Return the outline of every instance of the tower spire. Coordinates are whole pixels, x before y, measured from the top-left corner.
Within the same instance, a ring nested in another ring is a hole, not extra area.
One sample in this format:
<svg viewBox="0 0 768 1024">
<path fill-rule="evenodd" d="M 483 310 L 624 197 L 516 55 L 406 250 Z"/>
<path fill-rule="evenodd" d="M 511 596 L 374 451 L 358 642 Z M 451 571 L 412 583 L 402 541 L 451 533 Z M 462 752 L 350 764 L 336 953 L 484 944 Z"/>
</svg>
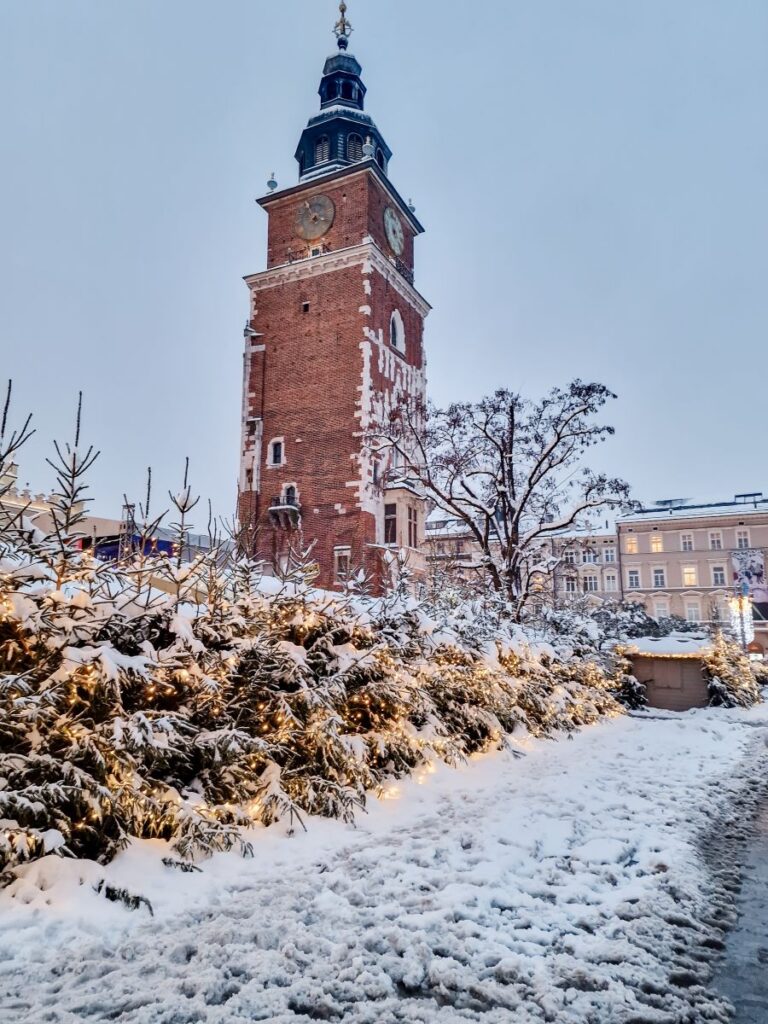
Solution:
<svg viewBox="0 0 768 1024">
<path fill-rule="evenodd" d="M 340 1 L 339 8 L 341 16 L 339 20 L 336 24 L 333 31 L 337 38 L 337 44 L 340 50 L 346 50 L 348 47 L 349 38 L 353 30 L 352 26 L 346 17 L 347 5 L 343 0 Z"/>
</svg>

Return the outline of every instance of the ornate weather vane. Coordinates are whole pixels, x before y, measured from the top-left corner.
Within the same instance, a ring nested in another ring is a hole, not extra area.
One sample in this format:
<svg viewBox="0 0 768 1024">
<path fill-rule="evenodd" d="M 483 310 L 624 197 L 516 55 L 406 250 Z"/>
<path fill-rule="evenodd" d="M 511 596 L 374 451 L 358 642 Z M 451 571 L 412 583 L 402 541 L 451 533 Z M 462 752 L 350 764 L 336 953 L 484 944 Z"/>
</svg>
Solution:
<svg viewBox="0 0 768 1024">
<path fill-rule="evenodd" d="M 353 30 L 352 26 L 346 17 L 347 5 L 343 0 L 339 5 L 341 17 L 334 27 L 334 33 L 337 38 L 337 44 L 340 50 L 347 50 L 349 38 Z"/>
</svg>

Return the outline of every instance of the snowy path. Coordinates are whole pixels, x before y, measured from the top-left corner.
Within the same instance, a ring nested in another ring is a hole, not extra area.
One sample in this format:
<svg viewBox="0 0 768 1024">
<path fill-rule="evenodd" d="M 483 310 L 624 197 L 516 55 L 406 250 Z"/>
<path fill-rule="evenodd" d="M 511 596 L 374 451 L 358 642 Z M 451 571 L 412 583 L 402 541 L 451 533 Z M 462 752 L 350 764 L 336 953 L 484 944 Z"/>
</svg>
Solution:
<svg viewBox="0 0 768 1024">
<path fill-rule="evenodd" d="M 110 879 L 151 898 L 156 918 L 106 903 L 87 886 L 74 887 L 75 864 L 53 874 L 43 894 L 31 882 L 0 894 L 0 994 L 0 1020 L 34 1024 L 122 1020 L 131 1024 L 220 1024 L 260 1020 L 290 1024 L 321 1020 L 374 1024 L 460 1021 L 577 1024 L 678 1024 L 728 1019 L 705 989 L 711 958 L 723 935 L 710 905 L 713 894 L 693 837 L 755 770 L 763 731 L 748 726 L 767 722 L 765 710 L 750 712 L 699 712 L 675 718 L 615 720 L 586 730 L 572 741 L 527 743 L 525 758 L 491 755 L 456 773 L 448 770 L 399 786 L 399 798 L 377 802 L 356 831 L 332 822 L 311 822 L 309 834 L 287 839 L 275 828 L 257 835 L 254 861 L 224 855 L 205 865 L 203 875 L 181 875 L 159 864 L 157 844 L 142 844 L 109 867 Z"/>
</svg>

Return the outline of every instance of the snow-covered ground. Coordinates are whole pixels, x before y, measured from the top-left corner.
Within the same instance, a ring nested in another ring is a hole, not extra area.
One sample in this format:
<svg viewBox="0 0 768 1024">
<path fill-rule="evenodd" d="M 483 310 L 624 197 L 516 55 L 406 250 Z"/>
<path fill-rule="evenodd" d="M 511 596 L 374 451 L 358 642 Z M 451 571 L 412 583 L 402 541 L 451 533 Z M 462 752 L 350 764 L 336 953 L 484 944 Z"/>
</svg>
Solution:
<svg viewBox="0 0 768 1024">
<path fill-rule="evenodd" d="M 353 827 L 316 819 L 290 839 L 281 825 L 255 834 L 253 860 L 223 854 L 201 865 L 204 873 L 184 874 L 161 864 L 168 851 L 159 843 L 137 844 L 107 867 L 48 859 L 28 868 L 0 897 L 0 1020 L 31 1024 L 121 1020 L 135 1024 L 214 1024 L 257 1021 L 291 1024 L 321 1020 L 373 1024 L 463 1021 L 580 1024 L 677 1024 L 727 1019 L 721 1005 L 703 988 L 720 935 L 711 901 L 716 896 L 697 847 L 697 837 L 756 770 L 768 723 L 765 707 L 748 711 L 709 711 L 612 720 L 584 730 L 571 741 L 524 741 L 511 753 L 483 756 L 457 772 L 441 766 L 396 786 Z M 102 877 L 150 900 L 155 914 L 108 902 L 93 889 Z"/>
</svg>

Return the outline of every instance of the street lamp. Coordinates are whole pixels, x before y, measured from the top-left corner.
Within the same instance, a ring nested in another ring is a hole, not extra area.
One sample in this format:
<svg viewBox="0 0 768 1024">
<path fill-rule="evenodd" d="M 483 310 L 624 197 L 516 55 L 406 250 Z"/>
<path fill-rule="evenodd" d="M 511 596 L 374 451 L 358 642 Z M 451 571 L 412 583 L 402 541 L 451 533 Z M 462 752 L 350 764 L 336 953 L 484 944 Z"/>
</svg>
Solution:
<svg viewBox="0 0 768 1024">
<path fill-rule="evenodd" d="M 749 583 L 745 581 L 741 584 L 740 592 L 729 600 L 732 625 L 738 631 L 744 651 L 746 652 L 750 643 L 754 640 L 755 632 Z"/>
</svg>

